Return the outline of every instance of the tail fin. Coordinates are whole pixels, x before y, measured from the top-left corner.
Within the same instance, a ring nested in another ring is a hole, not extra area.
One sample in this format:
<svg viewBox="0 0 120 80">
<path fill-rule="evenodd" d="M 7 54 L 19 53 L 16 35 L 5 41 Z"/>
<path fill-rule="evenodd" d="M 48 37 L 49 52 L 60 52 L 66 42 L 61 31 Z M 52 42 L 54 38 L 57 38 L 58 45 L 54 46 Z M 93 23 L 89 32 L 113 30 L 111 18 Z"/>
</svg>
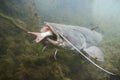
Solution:
<svg viewBox="0 0 120 80">
<path fill-rule="evenodd" d="M 98 47 L 94 46 L 90 47 L 86 49 L 83 50 L 91 57 L 99 61 L 104 61 L 104 56 L 102 52 Z"/>
<path fill-rule="evenodd" d="M 33 32 L 27 32 L 36 36 L 37 36 L 35 40 L 36 42 L 37 43 L 38 43 L 45 37 L 40 35 L 43 33 Z"/>
<path fill-rule="evenodd" d="M 34 40 L 38 43 L 46 37 L 52 35 L 52 32 L 51 31 L 47 31 L 47 32 L 40 33 L 36 32 L 27 32 L 34 35 L 38 37 Z"/>
</svg>

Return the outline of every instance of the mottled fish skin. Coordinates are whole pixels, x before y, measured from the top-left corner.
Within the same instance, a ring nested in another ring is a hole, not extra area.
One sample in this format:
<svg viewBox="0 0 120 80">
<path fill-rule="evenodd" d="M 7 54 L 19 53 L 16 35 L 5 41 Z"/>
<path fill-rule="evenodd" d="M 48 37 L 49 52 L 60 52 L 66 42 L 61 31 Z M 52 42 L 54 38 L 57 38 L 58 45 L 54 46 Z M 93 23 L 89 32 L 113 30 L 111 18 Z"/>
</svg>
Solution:
<svg viewBox="0 0 120 80">
<path fill-rule="evenodd" d="M 87 46 L 85 47 L 88 47 L 99 44 L 100 43 L 102 39 L 102 35 L 99 33 L 93 30 L 83 27 L 78 26 L 66 25 L 61 24 L 51 23 L 46 22 L 46 25 L 52 26 L 56 31 L 61 32 L 62 32 L 64 36 L 69 36 L 67 37 L 71 40 L 72 39 L 76 39 L 73 41 L 77 41 L 77 45 L 78 43 L 80 46 L 81 42 L 81 41 L 78 40 L 81 38 L 79 38 L 81 35 L 82 34 L 85 38 Z"/>
<path fill-rule="evenodd" d="M 95 58 L 96 58 L 96 60 L 100 61 L 104 61 L 104 57 L 102 51 L 97 47 L 96 46 L 102 39 L 102 35 L 99 33 L 95 31 L 84 27 L 76 26 L 67 25 L 52 23 L 48 23 L 48 22 L 45 24 L 51 27 L 58 33 L 60 33 L 72 43 L 76 48 L 80 50 L 84 50 L 84 52 L 86 52 L 90 57 Z M 64 40 L 63 43 L 65 45 L 61 45 L 61 47 L 66 48 L 70 50 L 74 50 L 74 48 L 68 43 Z"/>
</svg>

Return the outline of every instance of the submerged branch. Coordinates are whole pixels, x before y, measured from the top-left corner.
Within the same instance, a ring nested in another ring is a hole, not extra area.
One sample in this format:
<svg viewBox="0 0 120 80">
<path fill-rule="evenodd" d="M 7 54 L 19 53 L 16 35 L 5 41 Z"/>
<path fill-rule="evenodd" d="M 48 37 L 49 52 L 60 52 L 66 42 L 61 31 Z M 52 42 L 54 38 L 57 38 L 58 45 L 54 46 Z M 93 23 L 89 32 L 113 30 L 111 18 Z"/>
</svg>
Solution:
<svg viewBox="0 0 120 80">
<path fill-rule="evenodd" d="M 16 26 L 26 32 L 30 31 L 28 30 L 25 28 L 24 29 L 25 25 L 25 23 L 24 23 L 18 19 L 15 19 L 2 13 L 0 13 L 0 17 L 1 17 L 9 21 Z M 23 26 L 22 26 L 19 24 L 24 24 L 24 28 Z"/>
</svg>

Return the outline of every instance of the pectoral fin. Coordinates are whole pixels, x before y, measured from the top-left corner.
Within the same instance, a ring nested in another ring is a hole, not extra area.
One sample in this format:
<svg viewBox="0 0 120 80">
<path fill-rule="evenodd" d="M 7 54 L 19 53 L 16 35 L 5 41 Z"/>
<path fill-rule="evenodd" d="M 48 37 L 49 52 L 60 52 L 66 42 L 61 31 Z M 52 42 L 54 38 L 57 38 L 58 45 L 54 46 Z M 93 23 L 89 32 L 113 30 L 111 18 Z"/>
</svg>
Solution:
<svg viewBox="0 0 120 80">
<path fill-rule="evenodd" d="M 83 50 L 91 57 L 99 61 L 104 61 L 104 57 L 102 52 L 99 48 L 95 46 L 92 46 L 86 49 Z"/>
</svg>

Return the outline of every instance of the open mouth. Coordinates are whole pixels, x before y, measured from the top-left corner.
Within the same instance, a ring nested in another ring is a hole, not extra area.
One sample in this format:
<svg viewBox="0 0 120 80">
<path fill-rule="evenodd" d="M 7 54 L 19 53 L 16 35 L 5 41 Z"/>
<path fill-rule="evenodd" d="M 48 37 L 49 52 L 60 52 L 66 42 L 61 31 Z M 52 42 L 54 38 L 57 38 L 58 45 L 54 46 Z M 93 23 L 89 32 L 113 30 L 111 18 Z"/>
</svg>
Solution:
<svg viewBox="0 0 120 80">
<path fill-rule="evenodd" d="M 53 35 L 52 34 L 52 39 L 56 41 L 58 41 L 60 37 L 60 35 L 54 30 L 52 26 L 48 25 L 46 25 L 46 30 L 45 31 L 49 30 L 50 31 L 51 31 Z"/>
<path fill-rule="evenodd" d="M 52 26 L 48 25 L 47 25 L 42 29 L 45 29 L 41 31 L 44 32 L 50 31 L 52 34 L 51 36 L 47 36 L 46 38 L 48 42 L 53 44 L 54 45 L 58 46 L 60 43 L 60 39 L 61 41 L 60 37 L 61 38 L 59 34 L 54 30 Z"/>
</svg>

